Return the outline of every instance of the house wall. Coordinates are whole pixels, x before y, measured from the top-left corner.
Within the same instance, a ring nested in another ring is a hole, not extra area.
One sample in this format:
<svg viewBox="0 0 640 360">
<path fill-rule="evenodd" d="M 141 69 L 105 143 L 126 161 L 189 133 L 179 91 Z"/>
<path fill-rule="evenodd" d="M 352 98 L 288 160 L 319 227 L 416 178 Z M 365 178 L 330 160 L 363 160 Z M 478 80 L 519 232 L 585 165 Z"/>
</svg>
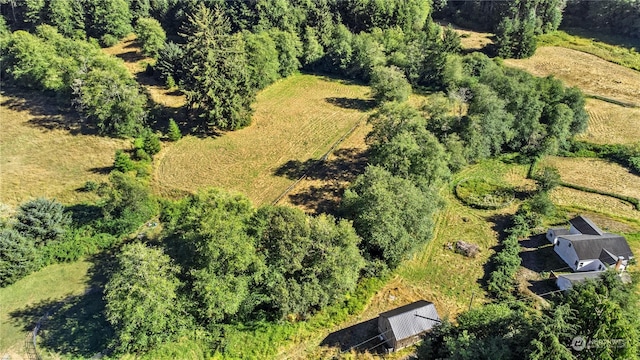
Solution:
<svg viewBox="0 0 640 360">
<path fill-rule="evenodd" d="M 580 261 L 576 269 L 576 271 L 600 271 L 606 269 L 606 266 L 600 260 L 596 259 L 591 259 L 593 260 L 584 260 Z"/>
<path fill-rule="evenodd" d="M 556 242 L 554 246 L 554 250 L 571 269 L 576 270 L 576 261 L 579 260 L 574 248 L 571 246 L 571 242 L 561 237 L 559 237 Z"/>
<path fill-rule="evenodd" d="M 380 316 L 379 315 L 378 324 L 378 329 L 381 334 L 383 334 L 383 336 L 386 340 L 386 341 L 390 348 L 396 349 L 397 347 L 397 342 L 394 335 L 389 322 L 387 318 Z"/>
</svg>

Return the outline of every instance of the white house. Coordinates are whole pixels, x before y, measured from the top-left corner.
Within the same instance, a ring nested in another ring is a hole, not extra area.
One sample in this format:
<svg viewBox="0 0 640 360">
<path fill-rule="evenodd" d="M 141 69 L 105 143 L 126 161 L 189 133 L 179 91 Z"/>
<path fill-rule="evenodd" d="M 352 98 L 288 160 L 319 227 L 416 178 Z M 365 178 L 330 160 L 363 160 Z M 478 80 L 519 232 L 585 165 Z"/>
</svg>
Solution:
<svg viewBox="0 0 640 360">
<path fill-rule="evenodd" d="M 549 229 L 547 233 L 547 239 L 554 244 L 554 250 L 572 270 L 581 272 L 590 271 L 602 271 L 614 266 L 617 271 L 625 270 L 628 262 L 633 256 L 630 248 L 624 237 L 616 234 L 605 233 L 590 220 L 583 216 L 579 216 L 569 221 L 570 229 L 554 228 Z"/>
</svg>

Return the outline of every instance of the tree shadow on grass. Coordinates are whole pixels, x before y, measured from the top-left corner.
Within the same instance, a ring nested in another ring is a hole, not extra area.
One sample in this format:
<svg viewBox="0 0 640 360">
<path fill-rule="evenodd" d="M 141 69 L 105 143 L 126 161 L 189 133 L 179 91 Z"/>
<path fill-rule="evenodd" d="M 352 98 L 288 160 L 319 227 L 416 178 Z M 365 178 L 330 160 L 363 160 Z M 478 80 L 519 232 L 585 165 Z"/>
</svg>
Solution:
<svg viewBox="0 0 640 360">
<path fill-rule="evenodd" d="M 3 94 L 6 98 L 0 105 L 10 110 L 27 113 L 31 118 L 25 122 L 32 127 L 41 129 L 45 131 L 60 130 L 67 130 L 71 135 L 88 134 L 96 134 L 96 129 L 87 126 L 77 113 L 73 112 L 70 107 L 54 97 L 50 96 L 41 92 L 21 90 L 13 87 L 4 87 Z"/>
<path fill-rule="evenodd" d="M 330 97 L 325 99 L 327 103 L 346 109 L 353 109 L 361 111 L 366 112 L 375 108 L 376 104 L 375 100 L 368 100 L 355 98 L 337 97 Z"/>
<path fill-rule="evenodd" d="M 315 182 L 306 188 L 299 187 L 287 196 L 292 204 L 306 207 L 315 214 L 324 213 L 339 215 L 337 211 L 339 203 L 345 189 L 356 177 L 364 172 L 367 164 L 367 153 L 361 149 L 354 148 L 338 149 L 333 153 L 331 158 L 323 161 L 311 159 L 303 162 L 296 160 L 290 160 L 283 164 L 274 171 L 275 175 L 285 177 L 294 181 L 305 175 L 305 179 Z"/>
<path fill-rule="evenodd" d="M 14 311 L 9 314 L 13 322 L 25 331 L 31 332 L 37 327 L 37 344 L 39 353 L 50 352 L 77 358 L 89 358 L 100 352 L 107 350 L 114 334 L 113 330 L 104 317 L 105 304 L 102 289 L 106 279 L 106 275 L 112 267 L 112 256 L 101 254 L 90 259 L 93 263 L 89 271 L 89 287 L 83 295 L 71 295 L 63 299 L 52 300 L 48 299 Z"/>
</svg>

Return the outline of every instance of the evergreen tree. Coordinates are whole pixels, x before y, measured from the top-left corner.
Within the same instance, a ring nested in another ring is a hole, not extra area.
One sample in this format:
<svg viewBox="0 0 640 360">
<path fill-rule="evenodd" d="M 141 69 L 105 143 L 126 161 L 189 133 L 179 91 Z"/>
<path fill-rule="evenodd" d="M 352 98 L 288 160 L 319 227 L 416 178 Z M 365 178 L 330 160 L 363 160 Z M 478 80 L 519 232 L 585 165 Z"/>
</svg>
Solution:
<svg viewBox="0 0 640 360">
<path fill-rule="evenodd" d="M 33 240 L 36 245 L 41 246 L 58 239 L 64 234 L 71 223 L 71 215 L 65 211 L 65 207 L 57 201 L 43 198 L 38 198 L 21 204 L 16 217 L 17 222 L 13 227 L 23 236 Z"/>
<path fill-rule="evenodd" d="M 187 97 L 188 108 L 193 111 L 206 131 L 212 129 L 232 130 L 247 126 L 251 120 L 251 104 L 255 96 L 251 86 L 243 39 L 240 34 L 230 34 L 231 30 L 229 23 L 222 10 L 218 8 L 211 10 L 201 3 L 189 17 L 183 33 L 186 41 L 184 61 L 185 67 L 185 73 L 181 83 Z"/>
<path fill-rule="evenodd" d="M 170 120 L 169 118 L 169 123 L 167 132 L 167 136 L 169 140 L 174 142 L 179 140 L 182 136 L 180 129 L 177 124 L 173 118 L 171 118 Z"/>
<path fill-rule="evenodd" d="M 33 241 L 26 238 L 13 229 L 3 228 L 0 231 L 0 287 L 4 287 L 11 284 L 32 272 L 37 267 L 36 260 L 37 256 Z"/>
</svg>

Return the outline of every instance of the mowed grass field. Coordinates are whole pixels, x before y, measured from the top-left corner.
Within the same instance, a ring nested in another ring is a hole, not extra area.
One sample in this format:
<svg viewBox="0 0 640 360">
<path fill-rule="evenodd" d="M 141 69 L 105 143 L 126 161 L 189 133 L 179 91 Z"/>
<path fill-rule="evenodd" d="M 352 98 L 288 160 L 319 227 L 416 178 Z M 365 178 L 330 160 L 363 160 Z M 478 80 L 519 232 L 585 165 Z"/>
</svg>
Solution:
<svg viewBox="0 0 640 360">
<path fill-rule="evenodd" d="M 589 115 L 588 130 L 584 133 L 579 135 L 576 139 L 599 144 L 633 144 L 640 141 L 640 108 L 629 108 L 596 99 L 587 99 L 586 105 L 586 109 Z"/>
<path fill-rule="evenodd" d="M 555 167 L 559 170 L 562 180 L 566 182 L 602 191 L 611 192 L 636 198 L 640 198 L 640 177 L 630 172 L 625 168 L 617 164 L 600 159 L 586 158 L 567 158 L 555 157 L 546 157 L 540 165 L 542 166 L 546 165 Z"/>
<path fill-rule="evenodd" d="M 0 202 L 10 206 L 14 206 L 29 199 L 42 196 L 55 199 L 68 204 L 90 199 L 90 195 L 76 191 L 88 180 L 99 182 L 107 180 L 108 169 L 112 166 L 116 149 L 123 149 L 131 147 L 130 141 L 80 133 L 75 114 L 66 114 L 50 99 L 36 93 L 13 93 L 6 89 L 0 96 L 0 121 L 2 128 L 0 135 Z"/>
<path fill-rule="evenodd" d="M 7 287 L 0 289 L 0 358 L 8 354 L 12 360 L 27 359 L 24 347 L 27 334 L 32 328 L 36 320 L 44 314 L 32 314 L 28 309 L 36 305 L 40 307 L 44 304 L 51 303 L 53 308 L 55 302 L 62 300 L 68 296 L 82 294 L 88 287 L 88 278 L 87 273 L 91 264 L 85 261 L 80 261 L 72 263 L 52 265 L 30 275 Z M 19 312 L 30 314 L 18 315 Z"/>
<path fill-rule="evenodd" d="M 369 106 L 368 87 L 350 84 L 340 81 L 319 76 L 299 74 L 277 82 L 258 94 L 252 124 L 248 127 L 237 131 L 226 133 L 216 138 L 185 137 L 175 144 L 163 150 L 158 156 L 154 173 L 154 187 L 160 193 L 170 193 L 175 190 L 192 192 L 205 187 L 218 187 L 246 194 L 257 205 L 268 203 L 276 199 L 294 180 L 274 173 L 281 167 L 292 161 L 304 162 L 310 159 L 319 159 L 342 136 L 358 123 L 365 120 L 368 115 L 365 111 Z"/>
</svg>

